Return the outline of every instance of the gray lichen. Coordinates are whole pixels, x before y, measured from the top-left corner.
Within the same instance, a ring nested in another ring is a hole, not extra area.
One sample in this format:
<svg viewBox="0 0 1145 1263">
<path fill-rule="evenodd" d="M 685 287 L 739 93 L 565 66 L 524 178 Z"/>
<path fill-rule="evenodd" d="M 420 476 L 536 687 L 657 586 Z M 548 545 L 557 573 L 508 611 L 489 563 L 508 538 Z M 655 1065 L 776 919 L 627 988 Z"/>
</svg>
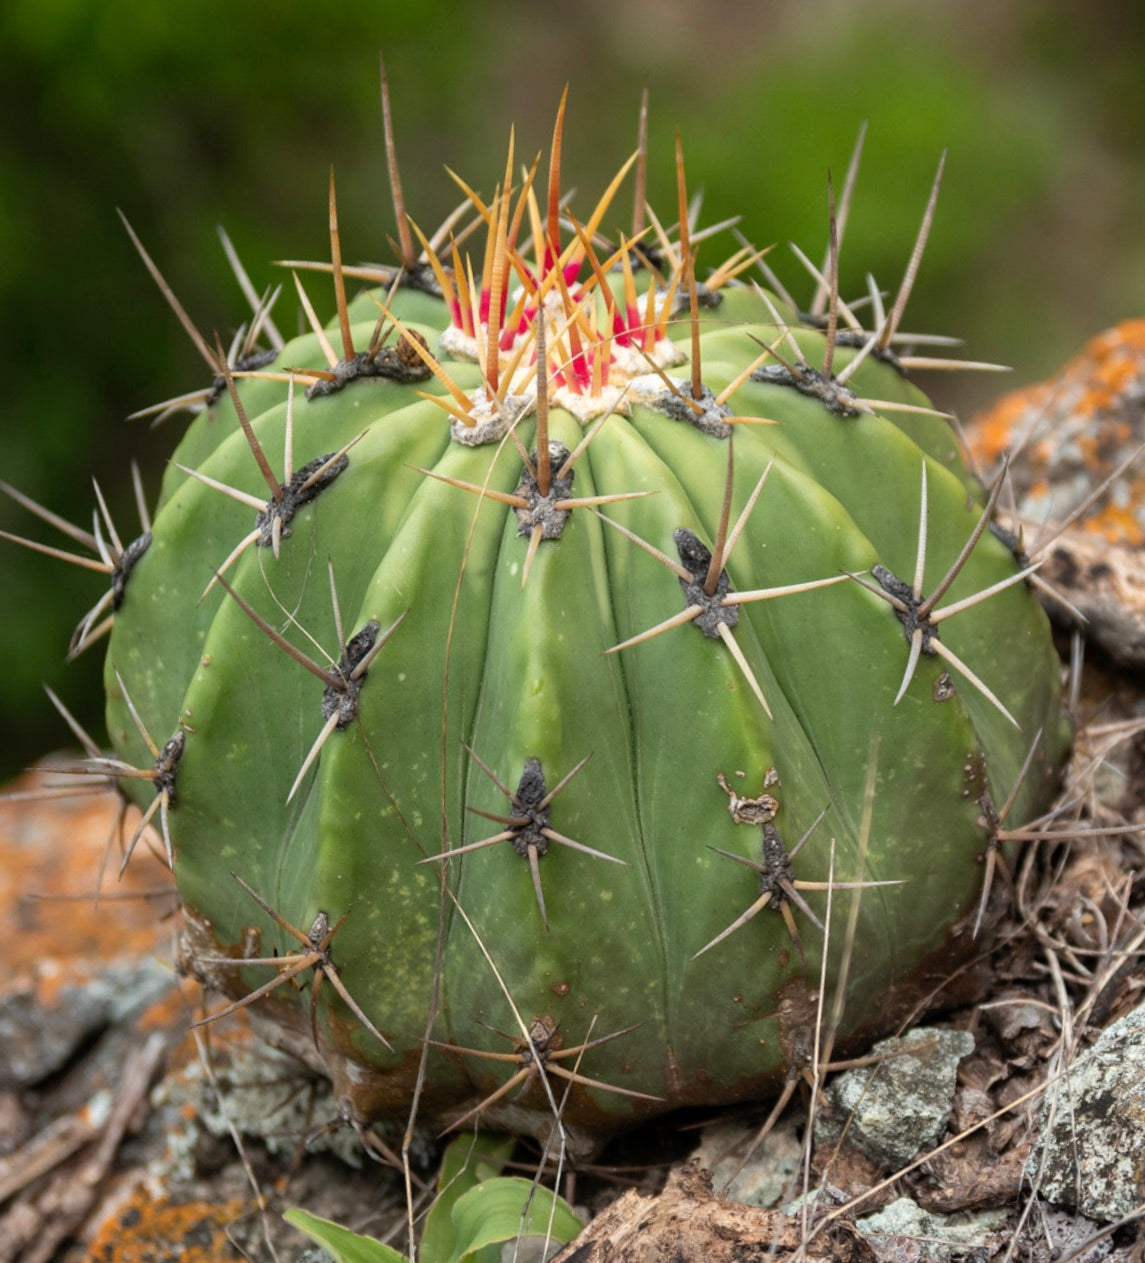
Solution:
<svg viewBox="0 0 1145 1263">
<path fill-rule="evenodd" d="M 829 1143 L 839 1138 L 847 1121 L 846 1143 L 889 1171 L 900 1168 L 941 1140 L 951 1111 L 959 1062 L 974 1051 L 974 1039 L 968 1032 L 918 1027 L 903 1037 L 880 1042 L 872 1048 L 873 1065 L 847 1071 L 832 1082 L 826 1094 L 830 1107 L 829 1114 L 820 1114 L 816 1124 L 816 1143 Z"/>
</svg>

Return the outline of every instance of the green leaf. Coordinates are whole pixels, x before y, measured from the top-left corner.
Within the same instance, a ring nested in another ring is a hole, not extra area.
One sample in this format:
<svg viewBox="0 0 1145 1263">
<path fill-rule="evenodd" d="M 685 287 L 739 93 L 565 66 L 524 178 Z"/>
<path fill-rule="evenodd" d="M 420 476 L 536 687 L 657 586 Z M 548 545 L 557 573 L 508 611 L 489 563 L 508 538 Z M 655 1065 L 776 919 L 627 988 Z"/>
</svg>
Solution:
<svg viewBox="0 0 1145 1263">
<path fill-rule="evenodd" d="M 455 1193 L 449 1200 L 454 1203 L 460 1195 L 476 1185 L 500 1175 L 516 1144 L 514 1137 L 494 1132 L 479 1135 L 467 1133 L 458 1136 L 450 1143 L 443 1156 L 437 1186 L 440 1200 L 447 1197 L 452 1189 Z"/>
<path fill-rule="evenodd" d="M 429 1263 L 442 1263 L 453 1256 L 457 1246 L 453 1209 L 459 1199 L 478 1185 L 499 1175 L 515 1144 L 514 1139 L 497 1133 L 476 1134 L 466 1133 L 454 1139 L 444 1153 L 437 1183 L 437 1196 L 426 1217 L 420 1248 L 421 1257 Z"/>
<path fill-rule="evenodd" d="M 506 1177 L 485 1181 L 458 1199 L 452 1213 L 457 1244 L 448 1263 L 476 1263 L 479 1251 L 496 1244 L 515 1239 L 518 1235 L 547 1236 L 555 1243 L 567 1243 L 581 1232 L 583 1225 L 566 1202 L 548 1190 L 519 1177 Z"/>
<path fill-rule="evenodd" d="M 284 1213 L 285 1220 L 328 1251 L 338 1263 L 406 1263 L 406 1257 L 392 1248 L 373 1239 L 353 1232 L 332 1222 L 298 1208 L 293 1208 Z"/>
</svg>

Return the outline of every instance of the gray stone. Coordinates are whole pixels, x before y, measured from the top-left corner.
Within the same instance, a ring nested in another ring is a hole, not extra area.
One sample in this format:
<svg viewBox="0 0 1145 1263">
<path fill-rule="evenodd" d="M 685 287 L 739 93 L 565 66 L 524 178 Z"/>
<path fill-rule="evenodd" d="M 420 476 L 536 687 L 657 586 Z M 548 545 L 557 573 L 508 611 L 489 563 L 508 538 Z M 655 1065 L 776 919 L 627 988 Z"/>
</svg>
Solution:
<svg viewBox="0 0 1145 1263">
<path fill-rule="evenodd" d="M 1028 1263 L 1056 1263 L 1060 1260 L 1068 1260 L 1072 1263 L 1101 1263 L 1108 1259 L 1121 1259 L 1129 1263 L 1130 1250 L 1125 1247 L 1116 1248 L 1111 1235 L 1101 1236 L 1099 1226 L 1083 1216 L 1063 1213 L 1040 1202 L 1036 1211 L 1027 1223 L 1024 1235 L 1022 1255 Z"/>
<path fill-rule="evenodd" d="M 888 1171 L 899 1169 L 940 1141 L 951 1113 L 959 1061 L 974 1051 L 974 1039 L 968 1032 L 919 1027 L 900 1038 L 876 1043 L 870 1056 L 882 1059 L 869 1066 L 846 1071 L 832 1081 L 825 1093 L 829 1108 L 816 1118 L 815 1137 L 817 1145 L 837 1141 L 846 1127 L 846 1143 Z"/>
<path fill-rule="evenodd" d="M 747 1125 L 733 1121 L 721 1121 L 705 1128 L 694 1156 L 712 1175 L 713 1189 L 720 1195 L 749 1206 L 775 1208 L 791 1196 L 798 1179 L 802 1147 L 798 1133 L 800 1123 L 791 1113 L 781 1118 L 764 1140 L 745 1162 L 744 1157 L 759 1130 L 758 1124 Z"/>
<path fill-rule="evenodd" d="M 1064 1077 L 1048 1086 L 1038 1142 L 1027 1164 L 1027 1177 L 1046 1199 L 1097 1220 L 1111 1223 L 1140 1207 L 1145 1169 L 1145 1004 L 1106 1029 L 1089 1052 L 1075 1060 Z"/>
<path fill-rule="evenodd" d="M 33 988 L 15 991 L 0 998 L 0 1090 L 29 1087 L 40 1083 L 62 1069 L 109 1026 L 125 1022 L 171 988 L 174 975 L 154 960 L 111 965 L 91 978 L 62 986 L 56 1003 L 44 1005 Z"/>
<path fill-rule="evenodd" d="M 325 1129 L 314 1122 L 336 1118 L 338 1114 L 329 1082 L 314 1079 L 288 1055 L 266 1047 L 229 1048 L 224 1062 L 209 1073 L 202 1059 L 188 1064 L 180 1075 L 166 1075 L 152 1092 L 152 1105 L 172 1111 L 173 1122 L 167 1133 L 167 1164 L 179 1180 L 194 1178 L 196 1145 L 202 1130 L 217 1138 L 227 1138 L 236 1133 L 261 1140 L 272 1154 L 293 1155 L 304 1140 L 308 1152 L 331 1152 L 350 1167 L 360 1167 L 365 1160 L 362 1142 L 348 1125 Z"/>
<path fill-rule="evenodd" d="M 937 1215 L 926 1211 L 911 1199 L 904 1197 L 891 1203 L 878 1213 L 856 1221 L 856 1228 L 872 1238 L 873 1247 L 885 1263 L 948 1263 L 977 1249 L 986 1247 L 990 1236 L 1004 1225 L 1010 1212 L 1004 1209 L 949 1215 Z"/>
</svg>

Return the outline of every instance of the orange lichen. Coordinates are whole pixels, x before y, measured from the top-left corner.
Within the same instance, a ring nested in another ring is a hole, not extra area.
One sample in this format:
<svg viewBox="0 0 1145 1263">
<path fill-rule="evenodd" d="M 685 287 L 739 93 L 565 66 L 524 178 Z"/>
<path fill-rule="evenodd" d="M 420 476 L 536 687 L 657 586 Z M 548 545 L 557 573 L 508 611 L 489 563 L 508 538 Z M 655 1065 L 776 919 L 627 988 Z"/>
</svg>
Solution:
<svg viewBox="0 0 1145 1263">
<path fill-rule="evenodd" d="M 236 1198 L 217 1204 L 198 1201 L 182 1203 L 153 1199 L 144 1185 L 137 1185 L 131 1195 L 99 1229 L 89 1248 L 88 1258 L 95 1263 L 152 1263 L 159 1258 L 176 1263 L 224 1263 L 228 1260 L 240 1260 L 243 1256 L 227 1236 L 227 1227 L 252 1209 Z"/>
<path fill-rule="evenodd" d="M 985 464 L 996 462 L 1005 451 L 1018 449 L 1012 472 L 1023 515 L 1032 520 L 1061 517 L 1113 474 L 1145 439 L 1145 319 L 1128 320 L 1091 338 L 1083 350 L 1050 380 L 1005 395 L 972 423 L 969 432 L 973 454 Z M 1112 542 L 1135 545 L 1145 542 L 1145 465 L 1144 459 L 1117 474 L 1081 522 L 1083 528 Z"/>
<path fill-rule="evenodd" d="M 1115 505 L 1106 505 L 1094 512 L 1084 523 L 1091 532 L 1101 536 L 1109 542 L 1137 546 L 1145 542 L 1145 531 L 1129 509 Z M 1135 484 L 1141 491 L 1145 491 L 1145 483 L 1140 479 L 1136 479 Z"/>
<path fill-rule="evenodd" d="M 1043 384 L 1014 391 L 998 400 L 990 410 L 975 419 L 972 435 L 975 454 L 983 461 L 994 461 L 1010 448 L 1020 419 L 1044 407 L 1048 391 Z"/>
<path fill-rule="evenodd" d="M 139 846 L 121 881 L 114 877 L 119 861 L 118 842 L 113 843 L 114 857 L 105 867 L 101 899 L 95 900 L 108 839 L 112 836 L 117 810 L 117 800 L 111 792 L 59 798 L 18 798 L 0 802 L 0 919 L 9 929 L 9 968 L 15 973 L 50 976 L 53 987 L 86 977 L 116 958 L 141 957 L 164 949 L 171 932 L 167 917 L 174 905 L 171 877 L 158 853 Z M 45 773 L 33 772 L 7 788 L 10 793 L 25 794 L 45 787 Z M 61 916 L 66 919 L 66 933 L 60 933 Z M 41 968 L 47 960 L 53 962 L 50 972 Z"/>
</svg>

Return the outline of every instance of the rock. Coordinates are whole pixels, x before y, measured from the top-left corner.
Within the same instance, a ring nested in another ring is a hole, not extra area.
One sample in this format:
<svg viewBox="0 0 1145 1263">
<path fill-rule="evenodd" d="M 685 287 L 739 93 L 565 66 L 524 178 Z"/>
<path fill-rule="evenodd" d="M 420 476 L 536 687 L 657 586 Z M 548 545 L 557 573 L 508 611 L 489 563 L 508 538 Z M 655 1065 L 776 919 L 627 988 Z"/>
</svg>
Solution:
<svg viewBox="0 0 1145 1263">
<path fill-rule="evenodd" d="M 902 1167 L 941 1139 L 951 1112 L 959 1061 L 974 1051 L 974 1039 L 968 1032 L 918 1027 L 900 1039 L 883 1040 L 872 1048 L 873 1065 L 847 1071 L 832 1081 L 825 1093 L 830 1110 L 817 1116 L 815 1132 L 816 1144 L 827 1144 L 838 1140 L 846 1126 L 846 1143 L 875 1162 L 882 1170 L 891 1171 Z"/>
<path fill-rule="evenodd" d="M 947 1263 L 974 1250 L 986 1247 L 989 1236 L 1003 1226 L 1008 1216 L 1008 1210 L 982 1211 L 968 1214 L 936 1215 L 924 1210 L 910 1198 L 904 1197 L 896 1200 L 876 1214 L 856 1221 L 856 1227 L 869 1236 L 882 1263 Z"/>
<path fill-rule="evenodd" d="M 167 1074 L 152 1094 L 152 1104 L 167 1115 L 165 1164 L 175 1178 L 189 1181 L 203 1165 L 210 1165 L 203 1149 L 208 1136 L 221 1141 L 220 1154 L 229 1153 L 233 1134 L 259 1139 L 273 1155 L 293 1155 L 304 1140 L 308 1153 L 331 1152 L 349 1167 L 360 1167 L 367 1156 L 361 1140 L 350 1126 L 324 1127 L 321 1121 L 339 1118 L 329 1082 L 312 1078 L 293 1058 L 243 1039 L 216 1050 L 210 1072 L 201 1057 Z"/>
<path fill-rule="evenodd" d="M 1141 1206 L 1145 1158 L 1145 1005 L 1141 1005 L 1105 1030 L 1088 1053 L 1076 1059 L 1063 1079 L 1047 1090 L 1038 1143 L 1027 1164 L 1027 1177 L 1047 1200 L 1099 1221 L 1113 1222 Z"/>
<path fill-rule="evenodd" d="M 800 1125 L 793 1115 L 782 1117 L 757 1149 L 745 1160 L 745 1156 L 759 1130 L 759 1124 L 746 1125 L 735 1121 L 722 1121 L 705 1128 L 698 1148 L 693 1156 L 711 1175 L 713 1187 L 720 1195 L 745 1205 L 770 1208 L 778 1206 L 791 1195 L 799 1173 L 802 1147 L 799 1135 Z"/>
<path fill-rule="evenodd" d="M 51 1003 L 45 1000 L 46 989 L 31 984 L 0 997 L 0 1091 L 32 1087 L 50 1078 L 90 1046 L 101 1031 L 114 1024 L 122 1024 L 163 995 L 173 985 L 171 972 L 150 959 L 137 962 L 115 963 L 85 981 L 63 985 Z"/>
<path fill-rule="evenodd" d="M 1128 462 L 1145 437 L 1145 320 L 1132 318 L 1097 335 L 1050 380 L 1005 395 L 967 427 L 972 453 L 984 467 L 998 461 L 1006 449 L 1012 449 L 1009 476 L 1016 500 L 1017 516 L 1005 523 L 1014 534 L 1023 533 L 1023 547 L 1030 560 L 1045 562 L 1038 579 L 1057 591 L 1084 617 L 1087 641 L 1100 646 L 1115 662 L 1139 670 L 1145 663 L 1145 583 L 1140 562 L 1145 539 L 1145 461 Z M 1050 615 L 1066 627 L 1077 626 L 1074 612 L 1052 597 L 1046 602 Z M 1055 537 L 1054 530 L 1093 498 L 1097 497 L 1078 521 Z"/>
<path fill-rule="evenodd" d="M 1124 1259 L 1134 1257 L 1123 1247 L 1117 1250 L 1111 1234 L 1102 1235 L 1097 1225 L 1083 1216 L 1068 1215 L 1043 1205 L 1027 1225 L 1022 1243 L 1022 1253 L 1028 1263 L 1055 1263 L 1066 1258 L 1073 1263 L 1100 1263 L 1110 1257 Z"/>
</svg>

